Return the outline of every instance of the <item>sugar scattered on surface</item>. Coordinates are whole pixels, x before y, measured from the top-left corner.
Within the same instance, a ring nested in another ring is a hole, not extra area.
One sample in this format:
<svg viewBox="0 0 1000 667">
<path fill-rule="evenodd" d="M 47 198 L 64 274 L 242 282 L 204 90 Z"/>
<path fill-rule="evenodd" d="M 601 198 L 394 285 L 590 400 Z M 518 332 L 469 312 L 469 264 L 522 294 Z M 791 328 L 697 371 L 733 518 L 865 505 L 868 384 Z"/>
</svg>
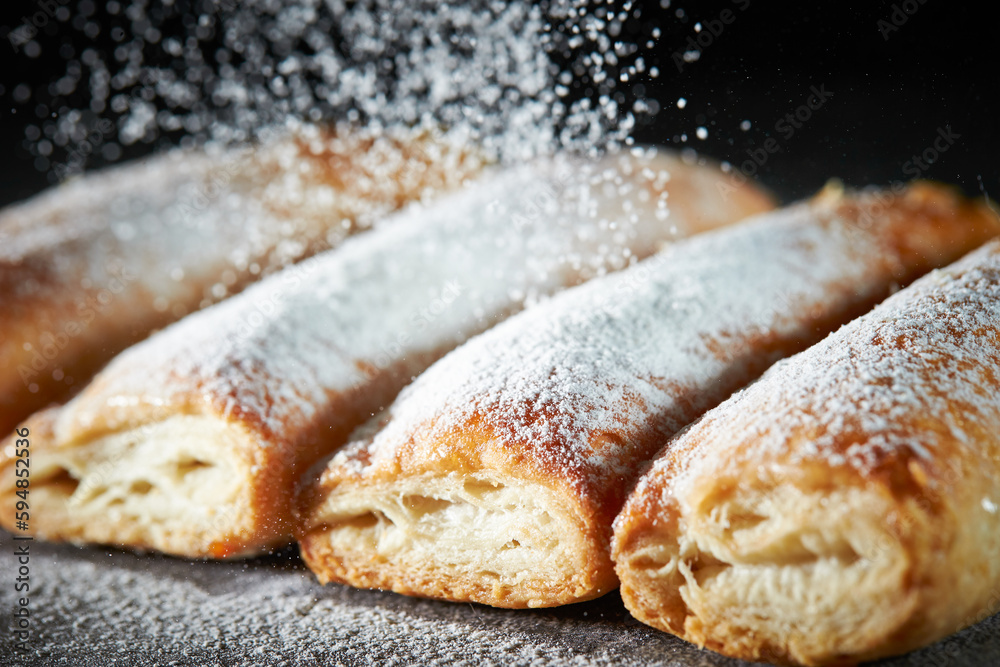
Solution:
<svg viewBox="0 0 1000 667">
<path fill-rule="evenodd" d="M 703 650 L 632 620 L 615 593 L 594 601 L 553 610 L 500 610 L 476 605 L 444 603 L 334 585 L 320 586 L 293 554 L 233 563 L 190 563 L 166 557 L 35 543 L 31 544 L 31 653 L 15 653 L 13 632 L 0 633 L 0 660 L 14 665 L 90 667 L 107 664 L 273 666 L 403 664 L 438 665 L 480 665 L 487 664 L 674 667 L 697 664 L 715 667 L 750 666 Z M 888 667 L 934 663 L 944 657 L 955 667 L 967 667 L 1000 662 L 1000 616 L 995 616 L 922 652 L 884 663 Z M 0 572 L 16 572 L 18 565 L 11 536 L 0 532 Z M 0 620 L 10 627 L 17 596 L 12 586 L 0 587 Z"/>
<path fill-rule="evenodd" d="M 616 598 L 587 605 L 591 618 L 584 619 L 580 611 L 556 614 L 530 614 L 410 599 L 390 594 L 320 586 L 294 556 L 291 563 L 264 561 L 244 563 L 189 563 L 163 558 L 41 545 L 33 548 L 33 646 L 39 654 L 26 656 L 33 665 L 54 664 L 95 665 L 117 660 L 165 665 L 398 664 L 444 665 L 497 663 L 594 665 L 647 663 L 657 656 L 695 651 L 678 640 L 634 623 Z M 17 567 L 9 536 L 1 561 L 6 569 Z M 12 634 L 6 633 L 0 641 L 0 656 L 13 652 Z M 13 607 L 8 590 L 2 593 L 5 610 Z M 626 647 L 634 653 L 626 659 Z"/>
</svg>

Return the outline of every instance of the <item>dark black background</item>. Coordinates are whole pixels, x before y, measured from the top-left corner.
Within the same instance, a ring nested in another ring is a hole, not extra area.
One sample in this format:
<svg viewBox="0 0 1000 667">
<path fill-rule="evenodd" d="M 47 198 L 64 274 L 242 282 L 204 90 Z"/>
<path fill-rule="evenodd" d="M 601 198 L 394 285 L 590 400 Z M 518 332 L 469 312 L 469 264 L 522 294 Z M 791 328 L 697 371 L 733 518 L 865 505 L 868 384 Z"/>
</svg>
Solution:
<svg viewBox="0 0 1000 667">
<path fill-rule="evenodd" d="M 786 200 L 806 196 L 834 176 L 852 185 L 883 184 L 911 178 L 903 169 L 908 160 L 932 146 L 940 128 L 947 126 L 960 138 L 922 175 L 961 186 L 967 193 L 1000 196 L 1000 98 L 998 94 L 997 17 L 965 3 L 936 0 L 876 3 L 766 3 L 761 0 L 733 0 L 724 2 L 675 2 L 663 9 L 657 1 L 638 4 L 642 15 L 628 23 L 623 37 L 642 43 L 657 25 L 663 31 L 653 54 L 645 53 L 647 66 L 659 67 L 660 77 L 634 80 L 620 89 L 631 95 L 636 82 L 661 103 L 661 112 L 638 128 L 635 135 L 641 142 L 685 145 L 738 166 L 769 137 L 776 137 L 781 148 L 759 168 L 757 176 Z M 0 204 L 22 199 L 48 186 L 52 176 L 37 169 L 24 143 L 24 126 L 35 118 L 32 104 L 15 105 L 11 94 L 17 83 L 46 84 L 63 73 L 64 66 L 54 45 L 84 38 L 78 33 L 54 24 L 39 38 L 47 41 L 42 56 L 33 60 L 0 41 Z M 775 123 L 807 100 L 811 86 L 823 87 L 834 94 L 790 139 L 775 130 Z M 705 29 L 728 8 L 735 18 L 679 73 L 673 53 L 682 53 L 689 37 L 696 38 L 695 23 L 701 21 Z M 37 9 L 35 1 L 5 0 L 0 11 L 0 33 L 21 22 L 19 17 Z M 893 12 L 907 20 L 885 37 L 878 21 L 892 25 Z M 131 148 L 127 158 L 157 149 L 157 143 Z M 694 137 L 698 125 L 709 129 L 706 141 Z M 688 100 L 684 110 L 675 105 L 679 96 Z M 744 119 L 752 124 L 747 132 L 739 127 Z"/>
<path fill-rule="evenodd" d="M 853 185 L 882 184 L 910 178 L 903 171 L 907 159 L 931 146 L 939 128 L 949 124 L 961 138 L 923 175 L 961 185 L 969 194 L 980 192 L 979 178 L 988 193 L 1000 194 L 1000 98 L 998 94 L 997 19 L 977 12 L 973 4 L 928 0 L 897 30 L 883 37 L 878 21 L 891 19 L 896 3 L 786 3 L 753 3 L 680 75 L 669 61 L 661 69 L 672 74 L 658 85 L 659 96 L 668 100 L 674 90 L 687 94 L 686 114 L 668 106 L 640 136 L 648 140 L 664 139 L 693 112 L 717 123 L 703 149 L 710 154 L 739 163 L 770 134 L 777 137 L 782 149 L 763 166 L 758 177 L 785 197 L 805 197 L 830 177 L 839 177 Z M 835 95 L 787 142 L 774 132 L 774 122 L 804 102 L 810 85 L 823 85 Z M 741 117 L 751 120 L 754 128 L 745 134 L 736 127 Z M 705 5 L 698 12 L 698 18 L 717 15 Z"/>
</svg>

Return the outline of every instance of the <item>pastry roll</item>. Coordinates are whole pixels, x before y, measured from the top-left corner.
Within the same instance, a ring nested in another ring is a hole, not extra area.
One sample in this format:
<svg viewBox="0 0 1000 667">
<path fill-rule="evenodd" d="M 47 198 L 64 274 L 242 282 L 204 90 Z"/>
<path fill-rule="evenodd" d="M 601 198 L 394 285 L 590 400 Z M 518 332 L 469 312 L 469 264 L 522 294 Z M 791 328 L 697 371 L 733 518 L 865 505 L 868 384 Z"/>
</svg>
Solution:
<svg viewBox="0 0 1000 667">
<path fill-rule="evenodd" d="M 614 556 L 626 606 L 639 620 L 735 658 L 807 665 L 848 664 L 913 650 L 997 612 L 1000 568 L 1000 243 L 993 242 L 945 270 L 934 272 L 808 350 L 771 368 L 757 383 L 724 402 L 671 442 L 637 485 L 615 525 Z"/>
<path fill-rule="evenodd" d="M 812 201 L 762 215 L 734 227 L 684 241 L 623 272 L 570 290 L 468 342 L 426 371 L 328 463 L 301 495 L 301 550 L 307 564 L 322 581 L 388 589 L 402 593 L 516 608 L 565 604 L 599 596 L 618 585 L 609 551 L 612 524 L 641 465 L 674 433 L 765 370 L 776 359 L 799 350 L 884 297 L 894 285 L 966 251 L 997 231 L 988 211 L 937 187 L 919 184 L 883 205 L 880 194 L 845 196 L 832 188 Z"/>
<path fill-rule="evenodd" d="M 433 191 L 455 186 L 479 171 L 480 161 L 473 152 L 425 132 L 328 131 L 306 126 L 267 141 L 255 149 L 217 153 L 179 151 L 79 178 L 0 213 L 0 438 L 35 410 L 73 394 L 116 353 L 147 336 L 150 332 L 237 291 L 260 276 L 329 247 L 383 215 Z"/>
<path fill-rule="evenodd" d="M 672 236 L 724 224 L 768 207 L 768 199 L 752 186 L 722 203 L 716 199 L 716 186 L 726 178 L 718 169 L 686 165 L 668 155 L 650 154 L 613 156 L 593 163 L 562 157 L 496 173 L 426 208 L 411 209 L 328 252 L 278 273 L 235 297 L 186 318 L 120 355 L 65 407 L 42 412 L 26 423 L 32 432 L 32 527 L 45 539 L 114 544 L 193 557 L 222 557 L 247 554 L 290 539 L 294 483 L 313 462 L 345 442 L 350 431 L 387 403 L 404 384 L 443 353 L 531 301 L 650 254 Z M 0 497 L 10 500 L 14 477 L 9 457 L 0 474 Z M 3 512 L 0 522 L 10 526 L 14 512 Z"/>
</svg>

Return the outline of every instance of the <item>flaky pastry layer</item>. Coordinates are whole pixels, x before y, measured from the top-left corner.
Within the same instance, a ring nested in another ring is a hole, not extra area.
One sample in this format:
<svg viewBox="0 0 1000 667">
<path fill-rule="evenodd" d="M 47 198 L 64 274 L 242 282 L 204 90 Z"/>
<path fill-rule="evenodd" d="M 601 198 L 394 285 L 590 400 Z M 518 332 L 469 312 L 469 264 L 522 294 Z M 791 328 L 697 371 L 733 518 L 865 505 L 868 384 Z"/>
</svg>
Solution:
<svg viewBox="0 0 1000 667">
<path fill-rule="evenodd" d="M 369 485 L 327 498 L 315 517 L 320 523 L 304 542 L 306 559 L 329 564 L 320 575 L 322 583 L 334 581 L 372 588 L 390 589 L 400 593 L 461 600 L 496 600 L 502 606 L 552 606 L 554 600 L 573 601 L 604 593 L 613 582 L 594 581 L 599 575 L 591 565 L 586 543 L 579 539 L 582 524 L 573 503 L 566 503 L 548 487 L 498 475 L 478 477 L 455 473 L 414 476 L 401 484 Z"/>
<path fill-rule="evenodd" d="M 307 564 L 320 578 L 420 595 L 510 607 L 555 605 L 594 597 L 608 591 L 616 582 L 608 546 L 612 522 L 640 468 L 670 436 L 765 370 L 777 358 L 796 352 L 879 301 L 896 286 L 927 269 L 932 262 L 951 259 L 997 232 L 989 211 L 937 187 L 919 183 L 897 198 L 880 192 L 849 195 L 828 190 L 813 201 L 764 215 L 735 227 L 684 241 L 625 271 L 570 290 L 468 342 L 427 370 L 323 469 L 299 501 L 303 525 L 300 542 Z M 489 541 L 443 489 L 461 484 L 461 479 L 498 481 L 506 488 L 524 489 L 533 501 L 512 507 L 512 516 Z M 530 524 L 538 511 L 570 518 L 546 558 L 522 558 L 532 569 L 498 572 L 487 564 L 514 558 L 511 550 L 538 551 L 537 542 L 523 543 L 509 527 Z M 464 549 L 437 554 L 420 517 L 386 514 L 391 499 L 417 495 L 424 484 L 424 497 L 447 501 L 447 510 L 435 514 L 435 527 Z M 388 548 L 376 536 L 397 536 Z M 550 565 L 558 561 L 574 564 L 562 571 Z M 354 520 L 362 521 L 368 533 L 360 533 Z M 351 512 L 337 510 L 349 501 Z"/>
<path fill-rule="evenodd" d="M 642 151 L 589 162 L 563 156 L 495 173 L 426 207 L 410 209 L 335 249 L 275 274 L 234 297 L 188 317 L 121 354 L 66 406 L 28 421 L 28 427 L 46 435 L 33 439 L 32 461 L 77 485 L 54 511 L 39 511 L 31 526 L 47 538 L 112 544 L 194 557 L 223 557 L 252 553 L 293 535 L 292 500 L 296 481 L 315 461 L 343 444 L 351 430 L 388 403 L 405 383 L 455 345 L 534 301 L 599 274 L 620 269 L 634 257 L 646 257 L 675 236 L 732 221 L 766 206 L 767 198 L 753 188 L 689 220 L 664 206 L 668 194 L 681 202 L 724 178 L 718 169 L 686 165 L 673 155 Z M 197 451 L 189 484 L 172 482 L 156 468 L 183 465 Z M 13 484 L 13 460 L 0 458 L 0 486 Z M 202 480 L 219 493 L 194 492 Z M 92 520 L 110 507 L 116 508 L 102 523 Z M 13 513 L 6 513 L 0 522 L 12 526 Z"/>
<path fill-rule="evenodd" d="M 849 664 L 905 652 L 923 646 L 995 613 L 1000 597 L 1000 386 L 1000 243 L 994 242 L 947 269 L 929 275 L 807 351 L 775 366 L 759 381 L 709 413 L 671 443 L 639 482 L 616 523 L 613 552 L 626 606 L 644 622 L 733 657 L 787 664 Z"/>
<path fill-rule="evenodd" d="M 200 415 L 175 415 L 164 420 L 98 437 L 82 446 L 43 451 L 31 476 L 31 506 L 36 517 L 40 517 L 38 536 L 46 540 L 116 544 L 159 544 L 168 552 L 186 551 L 195 556 L 222 556 L 241 555 L 217 535 L 241 535 L 256 527 L 252 509 L 266 504 L 267 488 L 244 488 L 254 462 L 240 456 L 240 444 L 251 436 L 238 426 Z M 51 409 L 28 420 L 29 440 L 44 442 L 53 437 L 52 422 L 57 411 Z"/>
</svg>

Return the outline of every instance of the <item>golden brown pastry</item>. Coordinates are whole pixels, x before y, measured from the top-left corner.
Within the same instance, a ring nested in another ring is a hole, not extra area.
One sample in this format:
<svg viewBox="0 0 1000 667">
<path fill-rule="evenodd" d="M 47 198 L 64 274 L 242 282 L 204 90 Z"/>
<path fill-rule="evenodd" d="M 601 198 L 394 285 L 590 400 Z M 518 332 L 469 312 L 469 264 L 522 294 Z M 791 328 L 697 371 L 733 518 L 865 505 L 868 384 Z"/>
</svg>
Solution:
<svg viewBox="0 0 1000 667">
<path fill-rule="evenodd" d="M 250 553 L 290 539 L 294 483 L 311 464 L 343 443 L 351 430 L 388 402 L 405 383 L 447 350 L 533 301 L 593 276 L 618 269 L 652 253 L 672 237 L 721 225 L 768 207 L 768 199 L 752 186 L 723 203 L 716 200 L 716 185 L 726 178 L 719 169 L 687 165 L 669 155 L 652 152 L 587 161 L 561 157 L 486 175 L 479 182 L 423 208 L 409 210 L 332 250 L 276 274 L 235 297 L 188 317 L 121 354 L 65 407 L 42 412 L 27 422 L 32 432 L 32 526 L 44 539 L 115 544 L 193 557 L 223 557 Z M 0 459 L 0 498 L 10 501 L 13 476 L 11 459 Z M 11 526 L 14 513 L 3 511 L 0 522 Z"/>
<path fill-rule="evenodd" d="M 944 270 L 934 272 L 800 355 L 776 365 L 758 382 L 717 407 L 672 442 L 641 479 L 615 524 L 614 555 L 626 605 L 639 620 L 735 658 L 806 665 L 847 664 L 905 652 L 930 643 L 996 612 L 1000 578 L 1000 242 L 994 242 Z"/>
<path fill-rule="evenodd" d="M 345 129 L 336 133 L 305 126 L 243 151 L 215 152 L 177 151 L 76 179 L 0 213 L 0 438 L 34 411 L 75 392 L 116 353 L 185 314 L 231 295 L 262 276 L 340 242 L 347 236 L 406 203 L 458 184 L 481 169 L 481 160 L 471 151 L 426 132 L 400 130 L 389 134 Z"/>
<path fill-rule="evenodd" d="M 845 196 L 831 189 L 812 201 L 762 215 L 733 227 L 684 241 L 623 272 L 570 290 L 475 338 L 431 367 L 331 460 L 301 496 L 302 556 L 321 580 L 505 607 L 537 607 L 564 604 L 599 596 L 618 585 L 609 552 L 612 523 L 640 466 L 675 432 L 765 370 L 776 359 L 797 351 L 884 297 L 894 285 L 963 253 L 997 231 L 988 210 L 927 184 L 914 186 L 883 208 L 875 194 Z"/>
</svg>

